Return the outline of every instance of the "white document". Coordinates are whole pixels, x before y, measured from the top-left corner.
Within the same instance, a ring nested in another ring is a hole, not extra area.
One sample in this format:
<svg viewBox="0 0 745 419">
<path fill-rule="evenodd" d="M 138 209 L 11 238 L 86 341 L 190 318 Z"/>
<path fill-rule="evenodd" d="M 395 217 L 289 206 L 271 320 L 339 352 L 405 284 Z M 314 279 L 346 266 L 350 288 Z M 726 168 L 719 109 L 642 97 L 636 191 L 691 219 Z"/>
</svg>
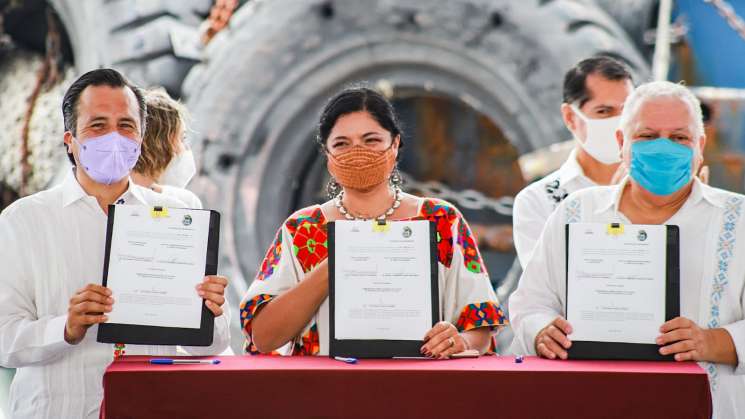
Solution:
<svg viewBox="0 0 745 419">
<path fill-rule="evenodd" d="M 373 221 L 336 221 L 335 226 L 335 309 L 335 338 L 341 340 L 421 340 L 432 325 L 431 243 L 429 221 L 389 221 L 387 231 L 375 231 Z"/>
<path fill-rule="evenodd" d="M 578 223 L 569 225 L 568 240 L 567 293 L 567 319 L 574 329 L 569 338 L 576 341 L 585 341 L 654 344 L 660 327 L 665 321 L 666 281 L 666 255 L 667 235 L 665 225 L 622 225 L 623 231 L 610 231 L 608 224 Z"/>
<path fill-rule="evenodd" d="M 209 232 L 210 211 L 167 208 L 168 216 L 152 217 L 150 207 L 130 205 L 116 205 L 108 269 L 107 285 L 115 301 L 108 323 L 199 329 L 201 325 L 202 301 L 195 288 L 204 278 Z"/>
</svg>

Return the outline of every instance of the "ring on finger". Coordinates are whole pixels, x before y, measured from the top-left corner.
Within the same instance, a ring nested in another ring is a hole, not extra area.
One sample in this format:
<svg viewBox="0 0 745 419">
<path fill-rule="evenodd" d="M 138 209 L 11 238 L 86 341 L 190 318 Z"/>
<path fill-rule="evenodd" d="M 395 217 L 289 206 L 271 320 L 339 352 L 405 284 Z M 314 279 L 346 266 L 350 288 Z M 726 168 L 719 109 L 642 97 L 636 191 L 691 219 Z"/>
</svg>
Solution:
<svg viewBox="0 0 745 419">
<path fill-rule="evenodd" d="M 453 337 L 452 336 L 448 338 L 448 341 L 450 345 L 449 345 L 451 348 L 455 346 L 455 341 Z"/>
</svg>

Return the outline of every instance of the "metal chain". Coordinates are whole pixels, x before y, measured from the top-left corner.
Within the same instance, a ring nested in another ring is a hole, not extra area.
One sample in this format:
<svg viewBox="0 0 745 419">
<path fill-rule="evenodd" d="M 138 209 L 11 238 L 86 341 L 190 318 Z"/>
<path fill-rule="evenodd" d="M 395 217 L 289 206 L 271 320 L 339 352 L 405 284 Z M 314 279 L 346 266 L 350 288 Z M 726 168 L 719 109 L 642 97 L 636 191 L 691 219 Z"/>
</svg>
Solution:
<svg viewBox="0 0 745 419">
<path fill-rule="evenodd" d="M 456 191 L 441 183 L 436 181 L 419 182 L 406 173 L 401 172 L 404 182 L 405 188 L 409 190 L 413 189 L 418 191 L 422 196 L 432 197 L 449 201 L 455 204 L 460 208 L 472 210 L 491 210 L 501 215 L 508 216 L 512 216 L 514 198 L 506 196 L 498 198 L 491 198 L 478 191 L 471 189 L 467 189 L 460 191 Z"/>
<path fill-rule="evenodd" d="M 718 13 L 726 20 L 730 27 L 734 30 L 745 40 L 745 21 L 737 15 L 732 6 L 724 0 L 702 0 L 706 3 L 710 4 L 717 9 Z"/>
</svg>

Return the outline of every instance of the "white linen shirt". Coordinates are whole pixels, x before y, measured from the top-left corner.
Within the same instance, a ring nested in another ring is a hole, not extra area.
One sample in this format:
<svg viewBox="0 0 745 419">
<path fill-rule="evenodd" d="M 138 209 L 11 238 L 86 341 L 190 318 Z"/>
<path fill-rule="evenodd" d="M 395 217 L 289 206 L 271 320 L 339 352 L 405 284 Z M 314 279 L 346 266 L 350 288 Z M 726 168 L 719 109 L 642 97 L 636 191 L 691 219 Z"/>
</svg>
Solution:
<svg viewBox="0 0 745 419">
<path fill-rule="evenodd" d="M 739 364 L 735 367 L 721 364 L 699 363 L 709 374 L 715 418 L 745 418 L 745 256 L 745 217 L 740 215 L 745 209 L 744 196 L 708 186 L 694 178 L 692 192 L 682 207 L 665 224 L 678 225 L 680 233 L 680 314 L 704 328 L 722 327 L 729 332 L 735 345 Z M 565 308 L 566 285 L 565 280 L 565 224 L 577 222 L 608 223 L 631 223 L 618 209 L 621 193 L 628 181 L 628 176 L 620 185 L 595 187 L 576 192 L 563 202 L 551 216 L 530 260 L 509 303 L 510 320 L 515 334 L 512 349 L 516 354 L 535 354 L 534 337 L 557 316 L 566 317 Z"/>
<path fill-rule="evenodd" d="M 525 267 L 529 260 L 547 219 L 561 201 L 574 191 L 597 185 L 585 175 L 577 160 L 577 152 L 575 148 L 560 168 L 547 176 L 529 185 L 519 192 L 515 199 L 513 206 L 513 240 L 521 266 Z"/>
<path fill-rule="evenodd" d="M 76 345 L 70 345 L 63 339 L 69 301 L 76 291 L 89 283 L 100 283 L 103 269 L 107 218 L 94 197 L 87 195 L 71 172 L 61 185 L 16 201 L 0 215 L 0 265 L 4 271 L 0 278 L 0 365 L 17 369 L 10 391 L 10 410 L 12 418 L 92 418 L 98 418 L 102 395 L 102 382 L 104 371 L 113 359 L 114 345 L 96 342 L 97 326 L 89 328 L 83 341 Z M 121 204 L 184 207 L 182 202 L 136 185 L 130 180 L 128 190 L 116 201 Z M 229 320 L 226 314 L 215 319 L 214 343 L 209 347 L 185 347 L 186 352 L 195 355 L 220 354 L 229 344 Z M 126 355 L 177 355 L 177 346 L 158 346 L 126 345 Z"/>
</svg>

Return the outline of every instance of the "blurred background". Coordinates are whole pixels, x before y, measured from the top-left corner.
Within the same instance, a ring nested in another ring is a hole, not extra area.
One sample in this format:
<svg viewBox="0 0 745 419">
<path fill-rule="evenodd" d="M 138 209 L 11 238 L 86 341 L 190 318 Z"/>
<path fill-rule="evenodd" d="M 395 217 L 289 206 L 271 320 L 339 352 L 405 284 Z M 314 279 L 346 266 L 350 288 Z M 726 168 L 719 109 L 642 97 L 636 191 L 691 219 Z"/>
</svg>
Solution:
<svg viewBox="0 0 745 419">
<path fill-rule="evenodd" d="M 572 146 L 559 112 L 563 74 L 578 61 L 601 52 L 628 63 L 638 83 L 655 78 L 686 82 L 703 102 L 708 138 L 706 156 L 714 186 L 745 193 L 745 0 L 156 0 L 0 0 L 0 210 L 16 199 L 58 183 L 70 168 L 62 144 L 61 100 L 65 90 L 76 77 L 91 68 L 115 67 L 144 88 L 161 86 L 188 106 L 194 120 L 190 137 L 200 171 L 189 186 L 208 207 L 222 212 L 220 272 L 232 279 L 229 295 L 233 319 L 234 351 L 242 351 L 237 307 L 279 225 L 294 209 L 325 200 L 326 169 L 313 140 L 316 120 L 325 99 L 347 84 L 364 81 L 384 92 L 394 102 L 404 124 L 406 145 L 401 166 L 408 192 L 447 199 L 462 209 L 477 233 L 491 278 L 501 300 L 505 303 L 519 276 L 511 233 L 511 206 L 514 195 L 528 183 L 552 172 L 563 162 Z M 12 370 L 1 370 L 0 406 L 4 405 Z M 503 348 L 511 334 L 500 337 Z"/>
</svg>

